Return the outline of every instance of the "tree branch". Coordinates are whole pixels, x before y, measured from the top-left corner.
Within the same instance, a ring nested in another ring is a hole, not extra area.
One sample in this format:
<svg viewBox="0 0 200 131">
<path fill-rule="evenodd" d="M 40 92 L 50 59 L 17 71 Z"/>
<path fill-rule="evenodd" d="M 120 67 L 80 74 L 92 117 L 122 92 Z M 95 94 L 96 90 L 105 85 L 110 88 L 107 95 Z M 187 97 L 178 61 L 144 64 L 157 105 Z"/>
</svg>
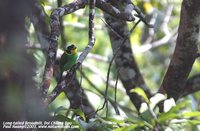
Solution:
<svg viewBox="0 0 200 131">
<path fill-rule="evenodd" d="M 197 55 L 197 51 L 198 49 L 197 45 L 199 33 L 200 19 L 200 1 L 198 0 L 194 0 L 192 1 L 188 0 L 184 0 L 182 4 L 181 14 L 180 19 L 180 23 L 178 32 L 178 36 L 174 53 L 167 71 L 163 81 L 159 90 L 159 92 L 163 93 L 167 93 L 168 97 L 173 97 L 176 101 L 184 89 L 187 79 Z"/>
<path fill-rule="evenodd" d="M 45 21 L 46 17 L 45 19 L 45 13 L 44 13 L 42 8 L 36 1 L 33 6 L 33 10 L 31 15 L 30 18 L 32 23 L 33 23 L 38 39 L 38 40 L 40 44 L 42 49 L 44 49 L 45 53 L 47 52 L 48 46 L 48 37 L 50 33 L 49 28 L 47 25 L 47 22 Z"/>
<path fill-rule="evenodd" d="M 138 7 L 133 4 L 130 0 L 126 0 L 122 2 L 126 3 L 124 5 L 123 11 L 119 10 L 118 7 L 113 6 L 113 4 L 109 4 L 114 2 L 117 5 L 116 3 L 118 2 L 115 2 L 111 0 L 112 1 L 97 0 L 96 5 L 99 8 L 105 12 L 118 19 L 126 21 L 134 21 L 135 19 L 135 17 L 137 17 L 148 26 L 150 27 L 154 27 L 146 21 L 145 16 Z M 134 11 L 138 12 L 136 13 L 138 14 L 134 14 Z"/>
<path fill-rule="evenodd" d="M 59 17 L 73 12 L 79 9 L 84 7 L 85 5 L 85 3 L 80 0 L 78 0 L 73 2 L 68 5 L 63 6 L 58 8 L 53 11 L 50 17 L 51 19 L 50 23 L 51 27 L 50 41 L 48 42 L 50 43 L 48 51 L 47 61 L 45 66 L 45 70 L 44 72 L 42 85 L 40 89 L 41 90 L 41 94 L 43 98 L 46 97 L 51 81 L 51 79 L 53 75 L 53 69 L 55 61 L 57 48 L 58 38 L 60 34 L 60 26 Z"/>
<path fill-rule="evenodd" d="M 51 18 L 50 24 L 51 26 L 50 44 L 48 51 L 47 61 L 46 64 L 43 79 L 42 85 L 40 89 L 41 91 L 42 97 L 45 98 L 47 94 L 51 81 L 51 79 L 53 75 L 53 69 L 57 52 L 56 51 L 57 46 L 58 38 L 60 34 L 60 26 L 59 17 L 73 12 L 81 8 L 84 8 L 87 3 L 88 5 L 88 0 L 77 0 L 69 4 L 58 8 L 53 11 L 50 18 Z M 116 8 L 117 7 L 112 6 L 108 3 L 107 3 L 103 0 L 98 0 L 96 4 L 96 6 L 114 16 L 117 18 L 123 19 L 127 21 L 134 21 L 134 14 L 132 13 L 135 9 L 137 13 L 137 17 L 140 17 L 143 22 L 145 22 L 144 16 L 139 10 L 139 9 L 134 6 L 130 0 L 127 0 L 126 10 L 125 11 L 121 11 Z M 92 48 L 94 44 L 95 40 L 94 33 L 94 25 L 93 21 L 95 12 L 94 6 L 95 8 L 95 0 L 91 0 L 89 4 L 90 4 L 89 23 L 89 42 L 87 46 L 83 52 L 81 54 L 78 59 L 76 64 L 72 67 L 66 76 L 67 79 L 71 77 L 74 73 L 76 69 L 78 69 L 81 64 L 84 60 Z M 66 87 L 69 86 L 70 82 L 71 81 L 66 81 Z M 64 87 L 60 84 L 56 86 L 59 88 Z"/>
<path fill-rule="evenodd" d="M 147 87 L 146 86 L 143 78 L 139 70 L 134 58 L 132 54 L 133 54 L 130 46 L 129 35 L 127 38 L 127 34 L 129 34 L 129 32 L 126 24 L 125 21 L 121 21 L 118 19 L 116 19 L 107 14 L 105 14 L 105 18 L 107 23 L 112 26 L 112 27 L 115 31 L 117 30 L 120 35 L 125 39 L 127 40 L 120 39 L 117 34 L 108 28 L 108 31 L 110 38 L 114 54 L 116 54 L 117 53 L 115 61 L 116 63 L 117 69 L 121 71 L 119 73 L 119 78 L 120 78 L 123 84 L 126 91 L 132 102 L 139 111 L 140 107 L 140 106 L 142 102 L 143 101 L 141 97 L 135 93 L 130 93 L 130 90 L 138 86 L 144 89 L 144 91 L 149 95 L 147 96 L 151 96 L 151 94 Z M 117 49 L 120 47 L 120 50 Z"/>
<path fill-rule="evenodd" d="M 77 109 L 81 109 L 84 113 L 85 114 L 87 119 L 93 118 L 94 116 L 95 109 L 94 111 L 94 109 L 91 105 L 85 93 L 84 91 L 83 93 L 83 89 L 79 83 L 79 81 L 75 78 L 77 77 L 73 76 L 71 84 L 68 87 L 64 88 L 64 92 L 68 98 L 70 102 L 70 108 Z M 89 114 L 93 114 L 94 115 L 91 115 Z"/>
<path fill-rule="evenodd" d="M 200 90 L 200 74 L 196 75 L 195 75 L 188 79 L 185 85 L 182 93 L 180 94 L 178 95 L 180 95 L 179 98 L 184 97 L 188 95 L 196 92 Z"/>
<path fill-rule="evenodd" d="M 64 49 L 67 42 L 67 39 L 65 34 L 64 31 L 63 19 L 61 16 L 59 19 L 60 24 L 60 28 L 61 34 L 60 33 L 61 39 L 61 47 L 64 47 Z M 62 0 L 57 0 L 57 6 L 60 7 L 62 6 Z"/>
<path fill-rule="evenodd" d="M 86 48 L 85 49 L 80 55 L 78 59 L 76 64 L 70 69 L 66 76 L 66 79 L 62 81 L 62 82 L 58 84 L 49 96 L 44 100 L 46 104 L 47 104 L 53 101 L 63 90 L 65 88 L 69 87 L 69 86 L 71 83 L 71 81 L 73 77 L 71 77 L 75 74 L 74 73 L 79 67 L 86 57 L 88 53 L 89 53 L 93 46 L 95 41 L 94 32 L 94 26 L 93 21 L 95 13 L 94 7 L 95 1 L 96 0 L 92 0 L 90 4 L 90 8 L 89 23 L 89 42 Z M 51 61 L 55 62 L 55 58 Z M 77 6 L 77 8 L 82 6 L 79 6 L 81 5 Z M 71 4 L 71 5 L 72 6 L 74 3 Z"/>
</svg>

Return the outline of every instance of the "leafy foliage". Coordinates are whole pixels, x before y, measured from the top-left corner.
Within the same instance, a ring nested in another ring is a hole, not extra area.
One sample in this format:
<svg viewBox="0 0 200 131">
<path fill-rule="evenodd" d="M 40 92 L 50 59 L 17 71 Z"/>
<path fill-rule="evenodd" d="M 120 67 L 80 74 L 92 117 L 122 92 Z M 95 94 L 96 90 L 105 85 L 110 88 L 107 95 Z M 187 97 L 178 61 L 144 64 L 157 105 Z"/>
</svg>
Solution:
<svg viewBox="0 0 200 131">
<path fill-rule="evenodd" d="M 70 123 L 71 123 L 72 128 L 78 126 L 80 130 L 86 131 L 87 130 L 95 130 L 100 131 L 104 130 L 107 131 L 112 130 L 116 131 L 143 130 L 154 130 L 160 126 L 159 129 L 166 130 L 183 130 L 193 125 L 193 129 L 197 130 L 198 130 L 197 126 L 196 129 L 194 128 L 195 124 L 196 126 L 200 124 L 200 112 L 196 111 L 193 111 L 185 110 L 185 107 L 189 104 L 188 101 L 181 101 L 174 105 L 174 103 L 164 104 L 164 108 L 168 107 L 166 108 L 172 107 L 167 111 L 160 113 L 158 110 L 158 101 L 152 101 L 152 99 L 158 98 L 159 101 L 162 101 L 165 96 L 160 95 L 162 94 L 157 94 L 150 99 L 146 98 L 148 99 L 146 103 L 144 103 L 137 117 L 133 118 L 125 117 L 117 115 L 113 115 L 112 117 L 102 117 L 102 116 L 92 119 L 88 121 L 85 120 L 84 114 L 81 110 L 73 109 L 69 109 L 62 107 L 57 108 L 55 111 L 54 116 L 55 120 L 62 121 L 66 121 Z M 74 117 L 69 118 L 69 113 L 65 113 L 69 111 L 72 111 L 73 117 L 75 113 L 77 115 Z M 165 97 L 164 102 L 171 100 L 170 101 L 173 99 L 166 99 Z M 139 94 L 141 94 L 141 90 L 139 91 L 135 91 Z M 145 94 L 143 94 L 145 98 Z"/>
</svg>

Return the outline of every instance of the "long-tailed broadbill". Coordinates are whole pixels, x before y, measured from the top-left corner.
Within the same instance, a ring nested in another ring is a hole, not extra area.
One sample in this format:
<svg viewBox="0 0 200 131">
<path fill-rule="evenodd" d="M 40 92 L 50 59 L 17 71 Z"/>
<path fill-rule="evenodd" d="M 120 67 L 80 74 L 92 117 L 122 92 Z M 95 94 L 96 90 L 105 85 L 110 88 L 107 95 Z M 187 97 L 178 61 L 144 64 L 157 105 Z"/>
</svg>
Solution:
<svg viewBox="0 0 200 131">
<path fill-rule="evenodd" d="M 72 44 L 72 45 L 67 46 L 66 50 L 65 50 L 60 59 L 59 67 L 60 69 L 60 73 L 58 82 L 59 84 L 62 80 L 62 75 L 64 71 L 67 71 L 75 64 L 78 57 L 77 51 L 77 47 L 76 46 Z"/>
</svg>

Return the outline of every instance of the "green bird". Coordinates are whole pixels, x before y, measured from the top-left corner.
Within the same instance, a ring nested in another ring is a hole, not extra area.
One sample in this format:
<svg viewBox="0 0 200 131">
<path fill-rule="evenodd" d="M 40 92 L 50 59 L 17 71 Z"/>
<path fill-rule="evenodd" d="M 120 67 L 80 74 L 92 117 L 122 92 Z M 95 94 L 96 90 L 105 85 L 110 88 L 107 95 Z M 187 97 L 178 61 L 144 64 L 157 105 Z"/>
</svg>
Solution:
<svg viewBox="0 0 200 131">
<path fill-rule="evenodd" d="M 66 50 L 64 52 L 61 57 L 59 66 L 60 70 L 60 73 L 58 82 L 59 84 L 62 80 L 62 76 L 63 72 L 68 70 L 75 64 L 78 57 L 77 51 L 77 47 L 76 46 L 72 44 L 72 45 L 67 46 Z"/>
</svg>

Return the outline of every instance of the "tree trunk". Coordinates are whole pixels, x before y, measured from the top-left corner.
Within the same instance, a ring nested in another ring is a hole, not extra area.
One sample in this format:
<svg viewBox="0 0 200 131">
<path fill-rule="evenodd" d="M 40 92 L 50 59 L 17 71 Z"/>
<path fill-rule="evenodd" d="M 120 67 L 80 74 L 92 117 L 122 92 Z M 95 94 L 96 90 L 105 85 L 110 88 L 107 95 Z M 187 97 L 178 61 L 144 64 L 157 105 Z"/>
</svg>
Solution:
<svg viewBox="0 0 200 131">
<path fill-rule="evenodd" d="M 189 74 L 192 68 L 192 66 L 196 58 L 198 49 L 198 39 L 199 35 L 200 17 L 200 1 L 198 0 L 183 0 L 180 19 L 180 23 L 178 33 L 178 38 L 177 38 L 175 50 L 173 55 L 169 66 L 161 86 L 159 90 L 159 92 L 163 93 L 166 92 L 168 96 L 169 97 L 173 97 L 176 101 L 183 92 L 185 86 L 186 89 L 185 85 Z"/>
<path fill-rule="evenodd" d="M 130 41 L 129 39 L 125 41 L 124 45 L 121 47 L 119 51 L 117 50 L 119 46 L 123 43 L 123 39 L 120 39 L 119 36 L 117 36 L 115 32 L 114 32 L 108 27 L 107 26 L 109 35 L 111 42 L 112 47 L 114 54 L 117 52 L 118 52 L 117 56 L 115 60 L 116 65 L 119 72 L 119 77 L 123 84 L 125 89 L 126 89 L 126 92 L 130 98 L 132 102 L 135 106 L 138 111 L 140 108 L 141 103 L 143 102 L 143 98 L 137 94 L 135 93 L 130 93 L 130 90 L 134 88 L 139 87 L 143 89 L 150 98 L 151 94 L 145 83 L 143 78 L 140 72 L 136 62 L 134 58 L 133 53 L 131 49 Z M 126 35 L 129 33 L 128 28 L 126 22 L 113 17 L 108 14 L 105 13 L 104 16 L 106 21 L 111 27 L 113 29 L 124 38 L 126 39 Z M 119 2 L 115 5 L 117 8 L 121 8 L 117 6 L 121 5 Z M 113 4 L 112 1 L 111 4 Z"/>
</svg>

